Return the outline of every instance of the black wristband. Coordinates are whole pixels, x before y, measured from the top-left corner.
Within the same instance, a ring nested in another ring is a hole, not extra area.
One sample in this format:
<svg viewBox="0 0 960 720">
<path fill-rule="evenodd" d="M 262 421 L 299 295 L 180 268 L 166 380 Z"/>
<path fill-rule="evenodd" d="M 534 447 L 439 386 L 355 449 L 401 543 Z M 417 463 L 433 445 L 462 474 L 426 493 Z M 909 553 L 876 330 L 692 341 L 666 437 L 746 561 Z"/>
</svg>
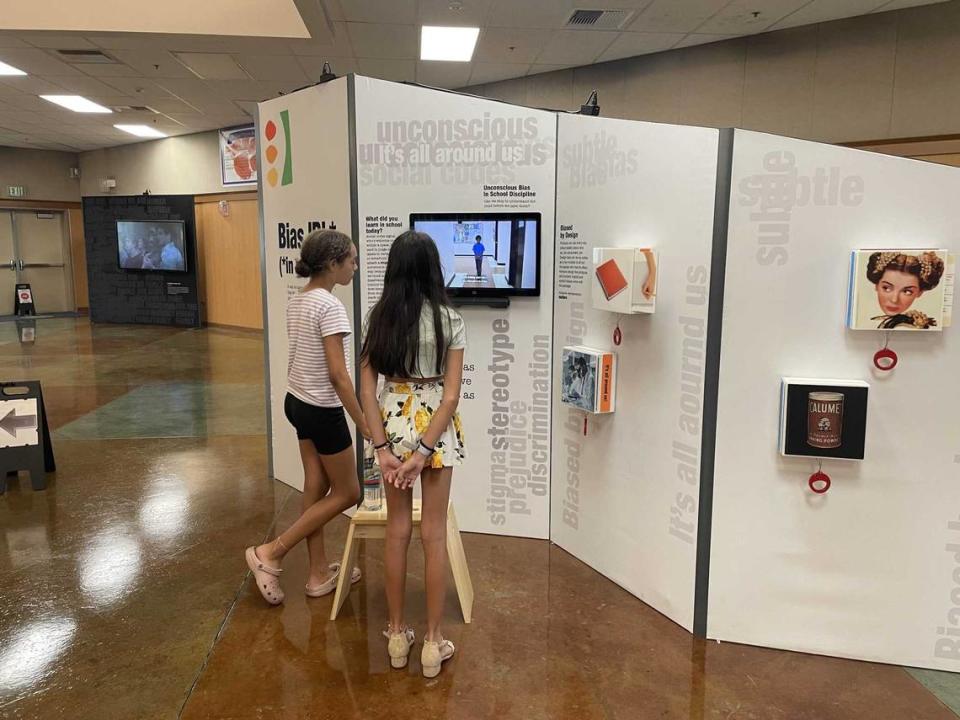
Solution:
<svg viewBox="0 0 960 720">
<path fill-rule="evenodd" d="M 418 446 L 430 452 L 427 453 L 428 456 L 434 454 L 437 448 L 432 448 L 424 443 L 421 439 Z"/>
<path fill-rule="evenodd" d="M 381 444 L 377 445 L 374 445 L 374 450 L 377 451 L 386 448 L 390 445 L 390 441 L 386 441 Z"/>
</svg>

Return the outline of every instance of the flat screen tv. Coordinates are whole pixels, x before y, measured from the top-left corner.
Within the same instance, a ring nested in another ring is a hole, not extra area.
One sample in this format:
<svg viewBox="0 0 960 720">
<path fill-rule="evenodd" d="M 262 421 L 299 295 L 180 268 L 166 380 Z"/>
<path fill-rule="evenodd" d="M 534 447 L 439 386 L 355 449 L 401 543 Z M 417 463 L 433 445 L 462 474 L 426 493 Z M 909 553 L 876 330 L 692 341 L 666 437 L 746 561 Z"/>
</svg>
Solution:
<svg viewBox="0 0 960 720">
<path fill-rule="evenodd" d="M 165 221 L 117 220 L 118 264 L 121 269 L 131 271 L 187 272 L 185 233 L 185 225 L 183 221 Z"/>
<path fill-rule="evenodd" d="M 448 292 L 455 297 L 540 296 L 541 213 L 443 213 L 439 214 L 410 214 L 411 229 L 429 234 L 438 247 Z"/>
</svg>

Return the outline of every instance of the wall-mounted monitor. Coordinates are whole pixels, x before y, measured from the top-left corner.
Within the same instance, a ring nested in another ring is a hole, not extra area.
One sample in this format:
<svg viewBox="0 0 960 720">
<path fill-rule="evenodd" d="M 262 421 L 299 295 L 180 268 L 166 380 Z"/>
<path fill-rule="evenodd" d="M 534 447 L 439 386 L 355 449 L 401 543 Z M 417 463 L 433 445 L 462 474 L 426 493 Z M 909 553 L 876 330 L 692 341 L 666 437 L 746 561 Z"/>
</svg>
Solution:
<svg viewBox="0 0 960 720">
<path fill-rule="evenodd" d="M 118 265 L 122 270 L 133 271 L 187 272 L 187 257 L 185 237 L 185 225 L 183 221 L 165 221 L 117 220 Z"/>
<path fill-rule="evenodd" d="M 540 296 L 541 213 L 443 213 L 439 214 L 410 214 L 410 228 L 430 235 L 438 247 L 448 292 L 455 297 L 471 297 Z"/>
</svg>

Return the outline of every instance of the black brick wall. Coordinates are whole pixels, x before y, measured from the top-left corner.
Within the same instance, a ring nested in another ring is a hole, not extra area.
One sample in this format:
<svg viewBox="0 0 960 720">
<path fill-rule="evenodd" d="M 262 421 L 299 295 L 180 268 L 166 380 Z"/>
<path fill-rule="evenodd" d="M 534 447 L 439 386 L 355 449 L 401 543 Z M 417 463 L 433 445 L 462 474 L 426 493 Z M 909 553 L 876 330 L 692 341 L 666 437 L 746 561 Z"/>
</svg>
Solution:
<svg viewBox="0 0 960 720">
<path fill-rule="evenodd" d="M 197 288 L 194 202 L 192 196 L 150 196 L 87 197 L 83 199 L 84 226 L 89 284 L 90 317 L 93 322 L 137 323 L 196 327 L 200 324 Z M 118 265 L 116 220 L 182 220 L 185 224 L 187 273 L 155 272 L 133 272 L 121 270 Z M 189 290 L 186 294 L 169 295 L 167 282 L 180 283 Z"/>
</svg>

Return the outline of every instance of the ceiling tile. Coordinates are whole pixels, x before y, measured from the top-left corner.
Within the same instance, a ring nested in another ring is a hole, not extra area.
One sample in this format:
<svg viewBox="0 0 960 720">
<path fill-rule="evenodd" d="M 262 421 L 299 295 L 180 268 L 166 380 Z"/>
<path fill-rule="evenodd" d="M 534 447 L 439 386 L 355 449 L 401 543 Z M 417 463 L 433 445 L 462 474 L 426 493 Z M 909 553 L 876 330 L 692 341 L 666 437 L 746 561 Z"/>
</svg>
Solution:
<svg viewBox="0 0 960 720">
<path fill-rule="evenodd" d="M 451 0 L 419 0 L 418 23 L 422 25 L 457 26 L 466 26 L 483 27 L 486 21 L 487 14 L 493 0 L 461 0 L 461 9 L 451 10 Z"/>
<path fill-rule="evenodd" d="M 308 78 L 292 54 L 285 55 L 240 55 L 234 56 L 235 61 L 251 76 L 257 80 L 284 80 L 302 83 L 307 82 Z"/>
<path fill-rule="evenodd" d="M 731 0 L 655 0 L 636 16 L 629 26 L 629 31 L 660 32 L 690 32 L 728 5 Z"/>
<path fill-rule="evenodd" d="M 484 28 L 481 32 L 473 58 L 474 62 L 495 63 L 512 62 L 510 63 L 532 63 L 552 37 L 554 31 L 537 29 L 507 28 Z"/>
<path fill-rule="evenodd" d="M 470 63 L 430 61 L 419 61 L 416 67 L 416 81 L 425 85 L 449 89 L 466 86 L 469 81 L 471 69 Z"/>
<path fill-rule="evenodd" d="M 690 33 L 675 45 L 674 48 L 681 48 L 717 42 L 733 39 L 740 36 L 734 35 L 706 34 L 696 33 Z"/>
<path fill-rule="evenodd" d="M 535 75 L 567 69 L 575 66 L 576 65 L 552 64 L 532 64 L 528 72 L 528 75 Z"/>
<path fill-rule="evenodd" d="M 138 77 L 142 74 L 137 70 L 125 64 L 117 63 L 119 64 L 85 64 L 80 66 L 85 74 L 91 76 L 100 78 L 117 77 Z"/>
<path fill-rule="evenodd" d="M 417 57 L 419 46 L 418 29 L 412 25 L 396 25 L 357 23 L 347 23 L 347 27 L 355 57 L 362 58 L 408 59 L 412 62 L 412 58 Z"/>
<path fill-rule="evenodd" d="M 116 95 L 117 90 L 95 78 L 87 76 L 48 76 L 47 78 L 50 82 L 55 84 L 72 93 L 82 95 L 94 100 Z"/>
<path fill-rule="evenodd" d="M 252 80 L 209 80 L 205 83 L 217 96 L 231 100 L 261 101 L 275 95 L 260 82 Z"/>
<path fill-rule="evenodd" d="M 0 83 L 19 92 L 31 95 L 54 94 L 71 94 L 60 84 L 31 75 L 32 76 L 26 76 L 4 77 L 0 78 Z"/>
<path fill-rule="evenodd" d="M 575 6 L 571 1 L 558 0 L 493 0 L 487 19 L 487 26 L 492 27 L 517 27 L 558 29 L 562 27 Z"/>
<path fill-rule="evenodd" d="M 32 32 L 30 33 L 21 33 L 19 37 L 26 42 L 35 47 L 51 49 L 95 49 L 98 47 L 78 33 L 72 33 L 68 34 L 60 33 L 52 33 Z"/>
<path fill-rule="evenodd" d="M 616 38 L 618 33 L 612 32 L 577 30 L 557 30 L 534 61 L 539 64 L 552 64 L 583 65 L 592 63 L 605 51 Z"/>
<path fill-rule="evenodd" d="M 15 33 L 11 31 L 0 32 L 0 48 L 25 48 L 30 46 L 18 37 L 19 33 Z"/>
<path fill-rule="evenodd" d="M 478 85 L 508 79 L 520 77 L 526 75 L 530 65 L 529 63 L 482 63 L 474 62 L 472 65 L 472 70 L 469 82 L 470 85 Z"/>
<path fill-rule="evenodd" d="M 318 55 L 327 55 L 339 57 L 348 57 L 354 54 L 345 22 L 334 22 L 331 39 L 295 39 L 287 41 L 288 47 L 297 55 L 313 56 Z"/>
<path fill-rule="evenodd" d="M 780 20 L 768 29 L 772 30 L 788 28 L 828 21 L 869 13 L 880 8 L 887 0 L 846 0 L 842 4 L 832 0 L 812 0 L 812 1 Z"/>
<path fill-rule="evenodd" d="M 810 0 L 764 0 L 763 4 L 755 0 L 734 0 L 708 20 L 694 29 L 697 33 L 718 34 L 750 34 L 763 32 L 783 18 L 807 4 Z"/>
<path fill-rule="evenodd" d="M 299 56 L 297 60 L 299 64 L 309 79 L 314 82 L 319 81 L 323 71 L 323 65 L 325 61 L 330 63 L 333 73 L 339 76 L 357 72 L 358 68 L 357 61 L 351 57 L 333 57 Z"/>
<path fill-rule="evenodd" d="M 136 50 L 115 50 L 110 52 L 114 57 L 138 71 L 141 76 L 153 78 L 173 78 L 196 77 L 167 50 L 159 50 L 151 48 L 143 48 Z"/>
<path fill-rule="evenodd" d="M 340 6 L 342 10 L 344 19 L 350 22 L 412 25 L 417 23 L 417 17 L 416 0 L 390 0 L 386 3 L 382 0 L 340 0 Z"/>
<path fill-rule="evenodd" d="M 877 12 L 883 12 L 931 4 L 938 4 L 949 0 L 893 0 L 878 8 Z"/>
<path fill-rule="evenodd" d="M 357 61 L 361 73 L 371 77 L 400 82 L 415 80 L 415 62 L 411 60 L 396 60 L 369 58 L 362 58 Z"/>
<path fill-rule="evenodd" d="M 30 74 L 37 75 L 64 75 L 82 74 L 75 67 L 57 59 L 43 50 L 35 48 L 13 48 L 1 50 L 0 59 Z"/>
<path fill-rule="evenodd" d="M 248 79 L 248 76 L 231 55 L 216 53 L 201 53 L 180 52 L 176 53 L 177 59 L 185 65 L 203 80 L 241 80 Z"/>
<path fill-rule="evenodd" d="M 119 91 L 120 93 L 138 101 L 137 104 L 143 104 L 148 100 L 164 99 L 170 97 L 170 93 L 152 81 L 144 78 L 118 78 L 104 78 L 103 82 Z"/>
<path fill-rule="evenodd" d="M 686 36 L 681 33 L 667 33 L 623 32 L 614 41 L 598 58 L 596 62 L 602 62 L 667 50 L 673 47 Z"/>
</svg>

